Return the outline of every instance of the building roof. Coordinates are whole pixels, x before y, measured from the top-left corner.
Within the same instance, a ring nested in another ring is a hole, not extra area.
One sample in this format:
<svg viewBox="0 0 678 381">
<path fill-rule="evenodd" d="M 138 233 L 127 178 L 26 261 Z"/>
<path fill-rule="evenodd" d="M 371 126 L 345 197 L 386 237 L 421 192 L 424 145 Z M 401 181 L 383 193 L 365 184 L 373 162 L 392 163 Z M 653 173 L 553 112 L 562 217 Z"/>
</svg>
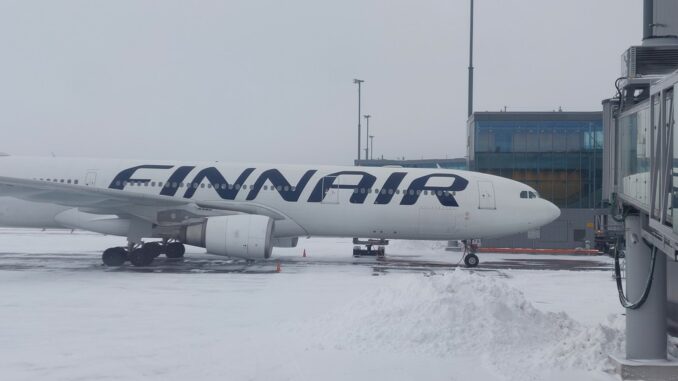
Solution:
<svg viewBox="0 0 678 381">
<path fill-rule="evenodd" d="M 466 158 L 455 158 L 449 159 L 445 159 L 426 159 L 404 160 L 377 159 L 367 160 L 359 160 L 354 161 L 354 164 L 362 166 L 392 166 L 415 167 L 436 167 L 438 164 L 442 167 L 466 167 Z"/>
<path fill-rule="evenodd" d="M 602 111 L 582 112 L 575 112 L 556 111 L 552 112 L 474 112 L 468 121 L 581 121 L 602 120 Z"/>
</svg>

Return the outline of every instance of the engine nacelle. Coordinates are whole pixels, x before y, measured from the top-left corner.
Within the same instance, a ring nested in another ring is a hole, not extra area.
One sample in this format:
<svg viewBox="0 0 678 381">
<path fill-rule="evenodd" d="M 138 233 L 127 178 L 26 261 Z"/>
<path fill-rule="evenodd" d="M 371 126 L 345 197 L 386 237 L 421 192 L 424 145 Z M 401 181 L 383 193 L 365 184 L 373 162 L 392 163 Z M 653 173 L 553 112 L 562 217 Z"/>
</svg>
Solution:
<svg viewBox="0 0 678 381">
<path fill-rule="evenodd" d="M 251 259 L 265 259 L 271 257 L 272 243 L 273 220 L 269 217 L 258 215 L 232 215 L 228 216 L 209 217 L 202 223 L 186 227 L 182 240 L 187 244 L 206 248 L 208 253 L 217 255 L 230 256 Z"/>
</svg>

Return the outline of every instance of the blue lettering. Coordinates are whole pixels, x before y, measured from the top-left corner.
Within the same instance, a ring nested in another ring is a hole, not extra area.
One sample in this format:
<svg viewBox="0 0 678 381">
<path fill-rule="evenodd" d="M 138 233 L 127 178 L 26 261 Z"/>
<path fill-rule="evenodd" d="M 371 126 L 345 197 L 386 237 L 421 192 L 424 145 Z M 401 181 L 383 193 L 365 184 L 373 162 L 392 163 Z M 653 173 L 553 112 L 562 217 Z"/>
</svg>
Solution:
<svg viewBox="0 0 678 381">
<path fill-rule="evenodd" d="M 459 206 L 454 196 L 453 192 L 464 190 L 468 184 L 468 180 L 453 174 L 432 174 L 420 177 L 412 181 L 401 202 L 400 205 L 414 205 L 423 191 L 429 191 L 434 192 L 440 203 L 445 206 L 455 207 Z M 444 178 L 450 178 L 454 179 L 453 183 L 447 187 L 426 186 L 426 184 L 430 179 L 435 177 Z"/>
</svg>

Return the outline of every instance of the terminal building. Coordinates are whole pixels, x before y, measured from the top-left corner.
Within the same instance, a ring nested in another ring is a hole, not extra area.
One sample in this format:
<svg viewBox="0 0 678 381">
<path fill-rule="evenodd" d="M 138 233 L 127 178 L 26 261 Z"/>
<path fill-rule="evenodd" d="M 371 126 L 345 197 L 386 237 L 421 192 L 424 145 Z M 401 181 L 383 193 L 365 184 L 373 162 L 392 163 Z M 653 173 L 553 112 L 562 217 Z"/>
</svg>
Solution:
<svg viewBox="0 0 678 381">
<path fill-rule="evenodd" d="M 593 246 L 595 237 L 596 220 L 607 213 L 602 204 L 602 183 L 603 141 L 602 112 L 477 112 L 472 114 L 468 121 L 468 166 L 470 170 L 506 177 L 526 184 L 537 190 L 542 197 L 556 204 L 562 211 L 559 219 L 537 231 L 490 240 L 483 240 L 483 246 L 492 247 L 549 248 L 571 248 Z"/>
<path fill-rule="evenodd" d="M 562 210 L 559 219 L 539 230 L 521 234 L 483 241 L 482 246 L 489 247 L 531 248 L 583 248 L 594 245 L 596 229 L 608 213 L 602 204 L 603 132 L 602 112 L 476 112 L 468 119 L 468 158 L 408 160 L 356 160 L 355 164 L 361 166 L 396 166 L 418 168 L 466 169 L 509 178 L 529 185 L 538 191 L 540 196 L 556 204 Z"/>
</svg>

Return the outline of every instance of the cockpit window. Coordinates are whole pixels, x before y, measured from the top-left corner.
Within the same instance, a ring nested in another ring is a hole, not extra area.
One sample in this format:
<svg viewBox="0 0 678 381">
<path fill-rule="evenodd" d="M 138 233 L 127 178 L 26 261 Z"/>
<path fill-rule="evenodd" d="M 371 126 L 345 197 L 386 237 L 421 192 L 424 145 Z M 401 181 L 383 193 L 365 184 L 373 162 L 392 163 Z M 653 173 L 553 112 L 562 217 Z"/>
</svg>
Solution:
<svg viewBox="0 0 678 381">
<path fill-rule="evenodd" d="M 528 191 L 521 191 L 520 194 L 520 198 L 527 199 L 529 198 L 530 199 L 538 198 L 539 197 L 537 193 L 536 192 Z"/>
</svg>

